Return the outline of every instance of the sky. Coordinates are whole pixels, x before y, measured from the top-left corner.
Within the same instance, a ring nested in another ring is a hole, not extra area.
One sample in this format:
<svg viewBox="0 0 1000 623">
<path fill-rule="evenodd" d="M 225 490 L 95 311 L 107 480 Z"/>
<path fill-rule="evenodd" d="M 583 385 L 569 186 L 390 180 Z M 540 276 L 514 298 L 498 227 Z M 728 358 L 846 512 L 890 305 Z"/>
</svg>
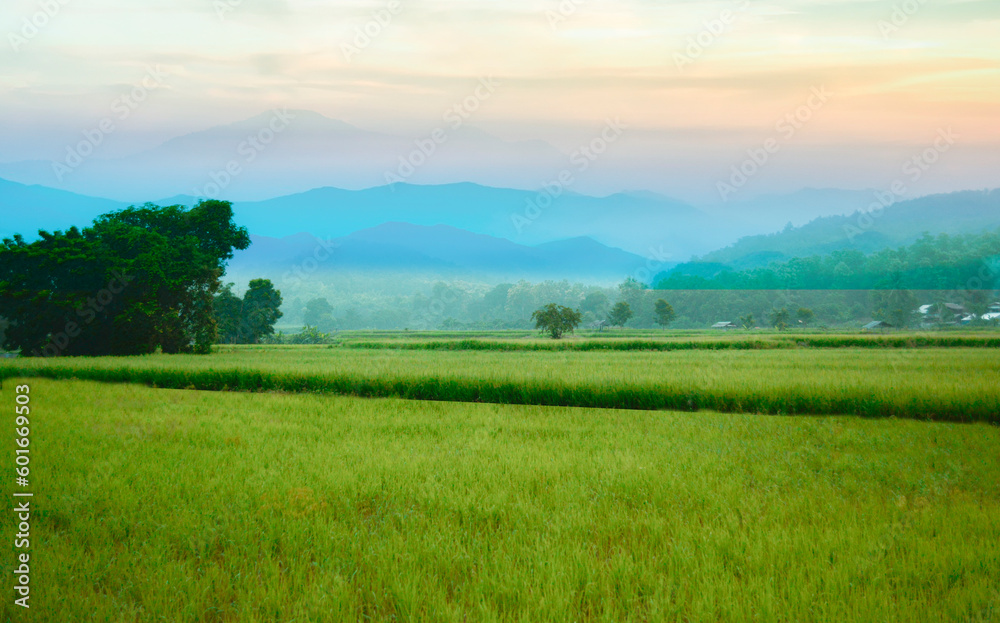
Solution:
<svg viewBox="0 0 1000 623">
<path fill-rule="evenodd" d="M 495 92 L 477 102 L 468 122 L 506 140 L 542 139 L 567 153 L 597 138 L 610 118 L 629 128 L 581 188 L 601 192 L 647 189 L 705 202 L 722 197 L 748 159 L 769 161 L 744 184 L 754 193 L 789 191 L 804 187 L 883 188 L 901 176 L 908 161 L 929 154 L 944 131 L 953 139 L 908 191 L 918 193 L 998 186 L 1000 139 L 1000 1 L 978 0 L 657 2 L 649 0 L 423 0 L 324 2 L 317 0 L 4 0 L 0 17 L 0 162 L 54 158 L 153 73 L 162 77 L 109 136 L 102 157 L 129 156 L 175 136 L 249 118 L 271 108 L 307 109 L 367 129 L 418 136 L 441 124 L 446 111 L 474 96 L 483 79 L 496 84 Z"/>
</svg>

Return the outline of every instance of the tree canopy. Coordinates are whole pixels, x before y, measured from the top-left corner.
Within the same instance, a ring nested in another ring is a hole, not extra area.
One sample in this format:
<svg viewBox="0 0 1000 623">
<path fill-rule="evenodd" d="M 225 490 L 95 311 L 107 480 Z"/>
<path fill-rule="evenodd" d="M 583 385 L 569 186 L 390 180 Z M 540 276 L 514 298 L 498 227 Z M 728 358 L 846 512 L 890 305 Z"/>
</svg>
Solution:
<svg viewBox="0 0 1000 623">
<path fill-rule="evenodd" d="M 616 304 L 608 315 L 608 323 L 613 326 L 623 327 L 633 316 L 633 312 L 629 303 L 622 301 Z"/>
<path fill-rule="evenodd" d="M 924 235 L 909 245 L 895 249 L 884 249 L 868 255 L 854 249 L 837 250 L 829 254 L 794 258 L 784 262 L 775 262 L 766 267 L 734 272 L 727 267 L 716 263 L 703 273 L 707 265 L 696 263 L 657 275 L 656 288 L 661 290 L 708 289 L 733 290 L 804 290 L 827 289 L 856 290 L 915 290 L 992 289 L 996 284 L 996 267 L 1000 251 L 1000 231 L 971 235 Z"/>
<path fill-rule="evenodd" d="M 672 306 L 665 299 L 658 299 L 654 305 L 657 323 L 666 328 L 676 317 L 676 314 Z"/>
<path fill-rule="evenodd" d="M 333 316 L 334 310 L 326 298 L 316 298 L 308 301 L 305 306 L 302 316 L 303 325 L 315 327 L 321 331 L 327 331 L 335 327 L 336 322 Z"/>
<path fill-rule="evenodd" d="M 249 288 L 241 299 L 232 292 L 233 283 L 227 284 L 214 299 L 214 313 L 219 329 L 219 341 L 223 343 L 252 344 L 260 343 L 262 339 L 274 334 L 274 324 L 283 315 L 280 309 L 282 298 L 280 291 L 276 290 L 269 279 L 254 279 L 249 282 Z"/>
<path fill-rule="evenodd" d="M 582 317 L 580 312 L 554 303 L 551 303 L 533 312 L 531 319 L 536 323 L 536 328 L 544 332 L 548 332 L 553 339 L 559 339 L 566 333 L 570 333 L 580 324 Z"/>
<path fill-rule="evenodd" d="M 4 240 L 0 252 L 0 315 L 10 321 L 2 348 L 19 349 L 23 355 L 125 355 L 149 353 L 160 347 L 165 353 L 207 352 L 217 336 L 212 303 L 227 261 L 232 258 L 234 250 L 248 248 L 250 241 L 246 229 L 235 225 L 230 202 L 209 200 L 188 209 L 182 206 L 160 207 L 149 203 L 102 215 L 89 228 L 50 232 L 40 231 L 38 241 L 27 243 L 20 234 Z"/>
<path fill-rule="evenodd" d="M 790 315 L 787 308 L 782 308 L 773 310 L 770 316 L 770 321 L 771 325 L 780 331 L 782 331 L 788 328 L 790 320 Z"/>
</svg>

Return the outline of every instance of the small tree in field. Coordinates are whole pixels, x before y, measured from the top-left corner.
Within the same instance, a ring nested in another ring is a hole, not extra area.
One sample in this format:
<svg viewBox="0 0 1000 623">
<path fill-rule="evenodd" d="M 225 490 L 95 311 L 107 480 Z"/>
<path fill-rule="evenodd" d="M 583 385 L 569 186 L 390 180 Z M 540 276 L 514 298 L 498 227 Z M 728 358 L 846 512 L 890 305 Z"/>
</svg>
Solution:
<svg viewBox="0 0 1000 623">
<path fill-rule="evenodd" d="M 796 314 L 797 320 L 804 326 L 808 326 L 815 318 L 815 314 L 811 309 L 807 308 L 799 308 Z"/>
<path fill-rule="evenodd" d="M 630 306 L 627 302 L 622 301 L 616 304 L 608 315 L 608 321 L 610 325 L 622 327 L 634 316 Z"/>
<path fill-rule="evenodd" d="M 560 339 L 564 333 L 571 333 L 580 323 L 582 319 L 580 312 L 567 307 L 551 303 L 533 312 L 531 319 L 536 324 L 536 328 L 544 332 L 548 332 L 553 339 Z"/>
<path fill-rule="evenodd" d="M 675 319 L 676 315 L 674 310 L 670 304 L 664 299 L 658 299 L 655 303 L 656 322 L 665 328 Z"/>
<path fill-rule="evenodd" d="M 770 319 L 772 326 L 781 331 L 783 331 L 789 327 L 790 315 L 786 307 L 781 309 L 772 311 Z"/>
</svg>

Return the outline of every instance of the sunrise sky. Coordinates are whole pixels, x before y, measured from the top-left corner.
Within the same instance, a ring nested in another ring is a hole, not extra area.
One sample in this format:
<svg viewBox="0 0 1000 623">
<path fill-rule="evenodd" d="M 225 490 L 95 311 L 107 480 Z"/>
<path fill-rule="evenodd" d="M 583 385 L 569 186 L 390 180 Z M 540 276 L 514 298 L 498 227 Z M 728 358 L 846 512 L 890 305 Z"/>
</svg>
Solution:
<svg viewBox="0 0 1000 623">
<path fill-rule="evenodd" d="M 46 1 L 5 0 L 0 10 L 4 46 L 0 56 L 0 162 L 54 158 L 79 132 L 106 115 L 113 100 L 142 81 L 148 66 L 159 66 L 170 75 L 109 141 L 107 156 L 127 155 L 177 135 L 243 119 L 280 106 L 311 110 L 369 129 L 417 135 L 441 123 L 443 111 L 473 93 L 479 79 L 492 76 L 500 85 L 470 122 L 506 140 L 543 139 L 568 152 L 600 130 L 606 118 L 620 117 L 630 128 L 618 168 L 609 168 L 602 189 L 645 187 L 689 197 L 705 191 L 747 152 L 773 136 L 782 141 L 782 166 L 774 168 L 761 191 L 812 186 L 877 187 L 890 180 L 908 156 L 931 144 L 938 130 L 950 127 L 962 138 L 936 175 L 925 180 L 929 191 L 996 186 L 1000 136 L 1000 2 L 992 0 L 656 2 L 649 0 L 430 0 L 327 2 L 312 0 L 47 0 L 59 9 L 48 19 L 37 18 Z M 776 132 L 776 122 L 806 103 L 814 87 L 831 94 L 791 138 Z M 47 21 L 32 35 L 24 20 Z M 356 34 L 365 28 L 378 33 L 367 42 Z"/>
</svg>

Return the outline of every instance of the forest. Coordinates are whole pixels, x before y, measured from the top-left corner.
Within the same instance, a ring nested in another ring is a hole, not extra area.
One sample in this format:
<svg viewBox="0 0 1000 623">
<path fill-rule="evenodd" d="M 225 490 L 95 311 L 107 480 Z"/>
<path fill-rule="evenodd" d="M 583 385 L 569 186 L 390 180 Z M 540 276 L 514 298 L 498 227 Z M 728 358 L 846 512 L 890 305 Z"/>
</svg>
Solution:
<svg viewBox="0 0 1000 623">
<path fill-rule="evenodd" d="M 926 233 L 910 246 L 883 249 L 867 255 L 857 250 L 839 250 L 826 255 L 813 255 L 770 264 L 766 267 L 735 271 L 722 264 L 690 262 L 658 275 L 654 280 L 656 289 L 671 290 L 706 289 L 725 290 L 757 290 L 780 289 L 807 290 L 827 289 L 842 290 L 913 290 L 994 289 L 1000 262 L 1000 230 L 974 235 L 933 235 Z"/>
</svg>

